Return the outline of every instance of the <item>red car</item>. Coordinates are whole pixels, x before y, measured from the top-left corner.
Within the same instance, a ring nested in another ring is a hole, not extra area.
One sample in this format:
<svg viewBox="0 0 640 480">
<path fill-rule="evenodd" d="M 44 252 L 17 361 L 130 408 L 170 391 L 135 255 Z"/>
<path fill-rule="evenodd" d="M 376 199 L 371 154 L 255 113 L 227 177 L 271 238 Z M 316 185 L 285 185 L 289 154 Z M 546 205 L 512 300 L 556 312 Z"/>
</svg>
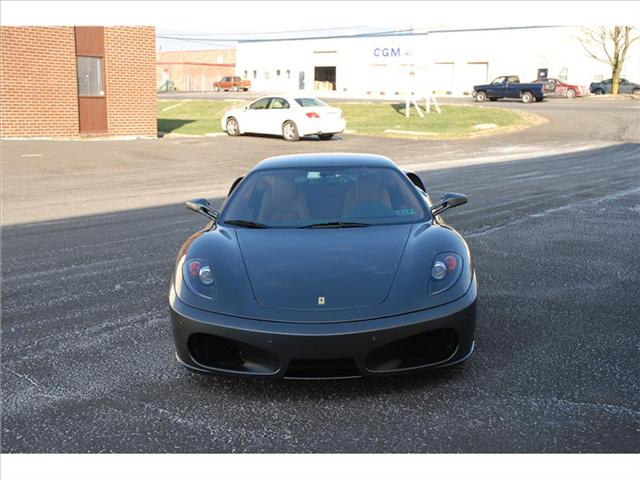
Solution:
<svg viewBox="0 0 640 480">
<path fill-rule="evenodd" d="M 573 98 L 579 96 L 583 96 L 584 92 L 583 88 L 577 85 L 569 84 L 557 78 L 548 78 L 546 79 L 541 79 L 535 80 L 531 83 L 544 83 L 545 85 L 544 89 L 545 95 L 551 96 L 549 95 L 563 96 L 569 98 Z"/>
</svg>

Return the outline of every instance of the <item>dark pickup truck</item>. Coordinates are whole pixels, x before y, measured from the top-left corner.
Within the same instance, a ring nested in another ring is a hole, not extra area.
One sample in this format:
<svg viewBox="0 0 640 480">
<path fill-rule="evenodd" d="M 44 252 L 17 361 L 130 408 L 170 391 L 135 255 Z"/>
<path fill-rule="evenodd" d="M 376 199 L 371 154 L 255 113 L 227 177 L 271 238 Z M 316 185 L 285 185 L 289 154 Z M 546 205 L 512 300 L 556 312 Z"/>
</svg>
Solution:
<svg viewBox="0 0 640 480">
<path fill-rule="evenodd" d="M 473 97 L 477 102 L 483 102 L 487 100 L 495 101 L 501 98 L 518 98 L 524 103 L 530 103 L 534 101 L 542 101 L 544 97 L 544 83 L 520 83 L 518 76 L 509 75 L 511 76 L 502 76 L 498 77 L 489 84 L 474 86 Z"/>
</svg>

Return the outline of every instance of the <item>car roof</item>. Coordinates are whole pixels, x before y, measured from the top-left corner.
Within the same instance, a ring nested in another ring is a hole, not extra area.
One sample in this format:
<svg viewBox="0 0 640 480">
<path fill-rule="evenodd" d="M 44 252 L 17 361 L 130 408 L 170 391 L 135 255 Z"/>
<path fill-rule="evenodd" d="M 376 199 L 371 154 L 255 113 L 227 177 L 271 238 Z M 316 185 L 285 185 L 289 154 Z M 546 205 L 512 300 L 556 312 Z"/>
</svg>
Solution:
<svg viewBox="0 0 640 480">
<path fill-rule="evenodd" d="M 359 153 L 314 153 L 310 154 L 296 154 L 270 157 L 263 160 L 254 167 L 254 170 L 272 169 L 281 168 L 294 168 L 298 167 L 307 168 L 330 166 L 334 167 L 338 166 L 353 167 L 357 166 L 366 167 L 389 167 L 398 169 L 398 167 L 393 161 L 386 157 L 379 155 Z"/>
<path fill-rule="evenodd" d="M 291 102 L 295 101 L 295 99 L 302 98 L 312 98 L 318 100 L 319 100 L 319 98 L 311 95 L 301 95 L 281 94 L 273 94 L 269 95 L 265 95 L 249 101 L 252 103 L 258 100 L 266 98 L 283 98 Z"/>
</svg>

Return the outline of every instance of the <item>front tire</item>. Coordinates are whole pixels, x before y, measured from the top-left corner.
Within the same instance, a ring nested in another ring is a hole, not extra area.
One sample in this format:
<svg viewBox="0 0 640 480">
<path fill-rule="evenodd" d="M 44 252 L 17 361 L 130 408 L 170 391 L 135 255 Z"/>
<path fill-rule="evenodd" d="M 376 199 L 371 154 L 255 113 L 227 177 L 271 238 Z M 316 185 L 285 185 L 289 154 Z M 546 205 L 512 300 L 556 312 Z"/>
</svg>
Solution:
<svg viewBox="0 0 640 480">
<path fill-rule="evenodd" d="M 635 97 L 640 97 L 640 88 L 637 88 L 632 91 L 632 95 Z"/>
<path fill-rule="evenodd" d="M 292 142 L 299 140 L 299 135 L 298 130 L 296 124 L 292 121 L 287 121 L 283 124 L 282 131 L 284 140 Z"/>
<path fill-rule="evenodd" d="M 566 98 L 575 98 L 576 96 L 576 91 L 573 89 L 568 89 L 565 94 Z"/>
<path fill-rule="evenodd" d="M 595 95 L 603 95 L 604 93 L 605 92 L 601 89 L 596 89 L 594 92 Z"/>
<path fill-rule="evenodd" d="M 532 102 L 534 98 L 534 97 L 532 93 L 528 91 L 526 91 L 522 93 L 521 98 L 522 103 L 528 104 Z"/>
<path fill-rule="evenodd" d="M 330 133 L 326 134 L 320 134 L 318 135 L 321 140 L 330 140 L 333 138 L 334 134 Z"/>
<path fill-rule="evenodd" d="M 475 98 L 476 102 L 480 102 L 481 103 L 486 101 L 487 100 L 487 96 L 485 92 L 483 91 L 478 91 L 475 96 Z"/>
<path fill-rule="evenodd" d="M 226 125 L 226 131 L 229 136 L 239 136 L 240 132 L 239 125 L 237 121 L 234 117 L 231 117 L 227 120 Z"/>
</svg>

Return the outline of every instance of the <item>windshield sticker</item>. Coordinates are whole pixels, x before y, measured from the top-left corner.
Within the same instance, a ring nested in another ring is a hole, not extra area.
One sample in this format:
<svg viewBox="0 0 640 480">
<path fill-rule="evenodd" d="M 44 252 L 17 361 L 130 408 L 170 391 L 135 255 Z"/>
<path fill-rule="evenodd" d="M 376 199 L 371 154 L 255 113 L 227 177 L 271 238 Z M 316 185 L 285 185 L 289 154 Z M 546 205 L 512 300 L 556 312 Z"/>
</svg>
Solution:
<svg viewBox="0 0 640 480">
<path fill-rule="evenodd" d="M 398 215 L 401 216 L 412 216 L 416 214 L 416 210 L 411 208 L 405 208 L 403 209 L 395 210 Z"/>
</svg>

